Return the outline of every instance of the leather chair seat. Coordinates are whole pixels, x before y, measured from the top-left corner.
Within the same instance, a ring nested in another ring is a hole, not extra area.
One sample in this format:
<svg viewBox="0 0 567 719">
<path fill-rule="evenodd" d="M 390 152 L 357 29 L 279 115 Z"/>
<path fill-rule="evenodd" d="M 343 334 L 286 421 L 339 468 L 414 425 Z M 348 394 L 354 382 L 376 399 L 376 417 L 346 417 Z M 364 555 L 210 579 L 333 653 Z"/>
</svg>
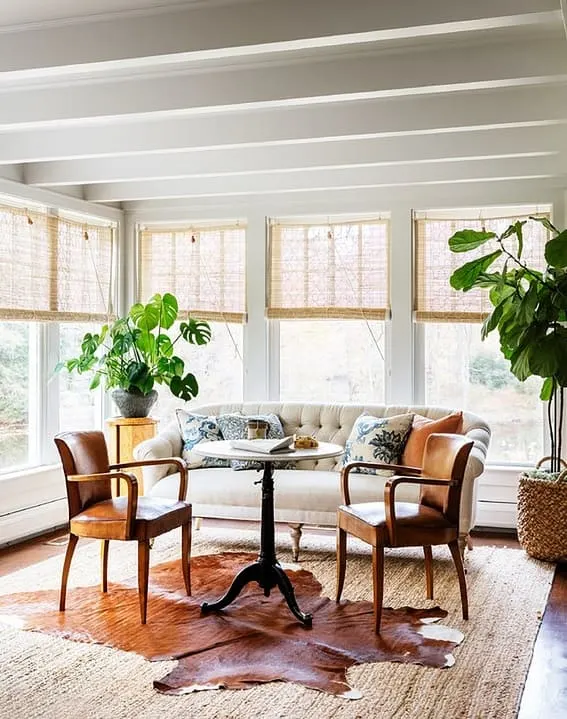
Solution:
<svg viewBox="0 0 567 719">
<path fill-rule="evenodd" d="M 404 502 L 395 502 L 396 525 L 401 528 L 438 529 L 450 528 L 454 526 L 446 519 L 442 513 L 430 507 L 419 504 Z M 378 528 L 386 528 L 385 506 L 383 502 L 366 503 L 346 505 L 341 505 L 338 510 L 362 520 L 366 524 Z"/>
<path fill-rule="evenodd" d="M 152 497 L 138 497 L 135 526 L 135 534 L 131 539 L 147 540 L 169 531 L 191 520 L 191 506 L 184 502 L 164 498 Z M 90 536 L 90 529 L 91 525 L 96 537 L 101 537 L 101 526 L 103 526 L 105 536 L 109 539 L 121 539 L 123 535 L 128 503 L 127 497 L 117 497 L 95 503 L 78 514 L 71 519 L 71 532 L 80 536 Z"/>
</svg>

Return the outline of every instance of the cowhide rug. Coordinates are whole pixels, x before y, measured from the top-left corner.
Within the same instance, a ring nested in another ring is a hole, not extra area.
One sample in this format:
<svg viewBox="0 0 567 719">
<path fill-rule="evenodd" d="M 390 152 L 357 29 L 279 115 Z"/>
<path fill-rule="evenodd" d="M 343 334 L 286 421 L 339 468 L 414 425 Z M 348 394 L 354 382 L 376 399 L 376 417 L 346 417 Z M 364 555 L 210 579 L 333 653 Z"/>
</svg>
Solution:
<svg viewBox="0 0 567 719">
<path fill-rule="evenodd" d="M 151 661 L 177 659 L 178 665 L 154 685 L 158 691 L 170 694 L 183 694 L 199 690 L 220 688 L 241 689 L 272 681 L 289 681 L 332 694 L 353 699 L 362 696 L 347 683 L 346 670 L 356 664 L 386 661 L 420 664 L 435 667 L 450 667 L 454 662 L 451 650 L 464 639 L 460 632 L 435 623 L 448 614 L 442 609 L 384 608 L 381 636 L 374 635 L 372 603 L 365 601 L 334 601 L 321 595 L 321 586 L 310 571 L 285 569 L 293 583 L 300 609 L 313 614 L 313 628 L 306 628 L 292 616 L 277 588 L 268 599 L 255 583 L 248 586 L 234 603 L 220 613 L 201 614 L 200 605 L 204 600 L 213 601 L 223 594 L 240 568 L 255 559 L 254 553 L 225 553 L 192 557 L 192 597 L 185 596 L 179 559 L 151 567 L 147 626 L 140 625 L 136 577 L 121 584 L 110 584 L 108 594 L 101 593 L 98 587 L 69 588 L 65 613 L 58 612 L 58 592 L 51 590 L 20 593 L 0 596 L 0 621 L 29 630 L 38 631 L 79 642 L 95 643 L 136 653 Z"/>
</svg>

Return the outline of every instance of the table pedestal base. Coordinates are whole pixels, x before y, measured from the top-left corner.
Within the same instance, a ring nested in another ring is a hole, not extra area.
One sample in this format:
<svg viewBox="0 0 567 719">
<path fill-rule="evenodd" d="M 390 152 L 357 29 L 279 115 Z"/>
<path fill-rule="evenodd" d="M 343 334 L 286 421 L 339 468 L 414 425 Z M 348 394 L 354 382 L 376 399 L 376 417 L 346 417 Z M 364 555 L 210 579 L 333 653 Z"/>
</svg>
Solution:
<svg viewBox="0 0 567 719">
<path fill-rule="evenodd" d="M 283 595 L 290 610 L 295 617 L 306 626 L 312 626 L 312 615 L 301 611 L 297 604 L 292 584 L 277 560 L 275 552 L 275 540 L 273 494 L 273 462 L 265 462 L 262 480 L 262 502 L 261 545 L 258 560 L 242 569 L 237 575 L 225 595 L 217 601 L 212 603 L 204 602 L 201 606 L 202 612 L 220 610 L 226 607 L 236 599 L 246 584 L 255 580 L 263 590 L 266 597 L 270 595 L 271 590 L 277 586 Z"/>
<path fill-rule="evenodd" d="M 277 563 L 273 565 L 264 563 L 260 560 L 247 566 L 238 573 L 224 597 L 213 603 L 204 602 L 201 606 L 201 610 L 205 612 L 223 609 L 235 600 L 246 584 L 255 580 L 263 590 L 266 597 L 270 596 L 271 590 L 277 586 L 283 595 L 291 612 L 301 622 L 307 626 L 312 626 L 312 615 L 303 612 L 299 609 L 291 582 L 282 567 Z"/>
</svg>

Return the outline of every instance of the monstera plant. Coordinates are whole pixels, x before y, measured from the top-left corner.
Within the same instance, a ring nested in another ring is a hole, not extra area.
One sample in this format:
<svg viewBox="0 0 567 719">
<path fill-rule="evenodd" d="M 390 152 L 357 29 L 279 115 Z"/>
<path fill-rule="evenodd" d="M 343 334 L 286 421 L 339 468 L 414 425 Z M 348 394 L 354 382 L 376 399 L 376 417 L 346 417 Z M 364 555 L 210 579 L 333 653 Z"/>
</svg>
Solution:
<svg viewBox="0 0 567 719">
<path fill-rule="evenodd" d="M 448 240 L 451 252 L 464 253 L 476 250 L 482 246 L 487 252 L 464 264 L 453 272 L 449 282 L 454 289 L 466 292 L 474 288 L 487 289 L 493 309 L 482 325 L 482 339 L 494 330 L 498 330 L 501 352 L 510 362 L 510 370 L 521 382 L 533 375 L 543 379 L 540 398 L 547 403 L 547 413 L 551 442 L 551 472 L 559 472 L 562 448 L 562 426 L 564 403 L 564 389 L 567 385 L 567 230 L 560 231 L 545 217 L 530 217 L 529 220 L 517 220 L 500 235 L 494 232 L 460 229 Z M 523 260 L 524 242 L 524 227 L 528 221 L 543 224 L 552 236 L 545 244 L 541 270 L 531 267 Z"/>
<path fill-rule="evenodd" d="M 207 322 L 194 319 L 181 322 L 173 338 L 168 334 L 178 319 L 178 301 L 172 294 L 154 295 L 146 305 L 139 303 L 133 305 L 126 316 L 102 327 L 98 333 L 85 333 L 81 343 L 81 354 L 77 357 L 60 362 L 55 369 L 79 373 L 94 373 L 90 388 L 95 390 L 102 381 L 107 390 L 113 389 L 112 397 L 125 417 L 146 416 L 158 395 L 154 388 L 155 383 L 168 386 L 174 396 L 187 401 L 197 396 L 199 387 L 195 374 L 185 371 L 185 362 L 174 352 L 178 341 L 202 346 L 210 341 L 211 331 Z"/>
</svg>

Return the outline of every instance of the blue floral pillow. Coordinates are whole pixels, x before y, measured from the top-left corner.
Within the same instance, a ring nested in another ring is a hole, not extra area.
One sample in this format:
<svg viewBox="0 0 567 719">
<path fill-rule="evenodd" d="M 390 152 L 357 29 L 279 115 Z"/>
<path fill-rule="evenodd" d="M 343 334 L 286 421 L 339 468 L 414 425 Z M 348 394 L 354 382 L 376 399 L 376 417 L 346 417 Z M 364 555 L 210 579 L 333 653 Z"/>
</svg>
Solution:
<svg viewBox="0 0 567 719">
<path fill-rule="evenodd" d="M 247 424 L 250 419 L 257 419 L 266 421 L 268 425 L 267 439 L 279 439 L 285 436 L 282 424 L 278 416 L 272 413 L 264 415 L 249 415 L 233 414 L 219 415 L 218 422 L 223 438 L 229 440 L 243 439 L 247 437 Z M 255 469 L 261 469 L 263 465 L 259 462 L 238 460 L 232 460 L 231 465 L 234 470 Z M 274 468 L 295 468 L 295 462 L 274 462 Z"/>
<path fill-rule="evenodd" d="M 349 463 L 357 461 L 387 463 L 385 464 L 398 464 L 412 427 L 413 414 L 406 414 L 380 418 L 364 414 L 358 417 L 345 444 L 345 450 L 342 461 L 343 467 Z M 386 470 L 374 470 L 365 468 L 358 471 L 364 473 L 391 476 L 394 472 Z"/>
<path fill-rule="evenodd" d="M 177 419 L 183 441 L 182 456 L 190 468 L 207 467 L 228 467 L 231 463 L 227 460 L 202 456 L 193 451 L 194 447 L 201 442 L 222 440 L 223 436 L 217 421 L 217 417 L 189 413 L 180 409 L 176 411 Z"/>
</svg>

